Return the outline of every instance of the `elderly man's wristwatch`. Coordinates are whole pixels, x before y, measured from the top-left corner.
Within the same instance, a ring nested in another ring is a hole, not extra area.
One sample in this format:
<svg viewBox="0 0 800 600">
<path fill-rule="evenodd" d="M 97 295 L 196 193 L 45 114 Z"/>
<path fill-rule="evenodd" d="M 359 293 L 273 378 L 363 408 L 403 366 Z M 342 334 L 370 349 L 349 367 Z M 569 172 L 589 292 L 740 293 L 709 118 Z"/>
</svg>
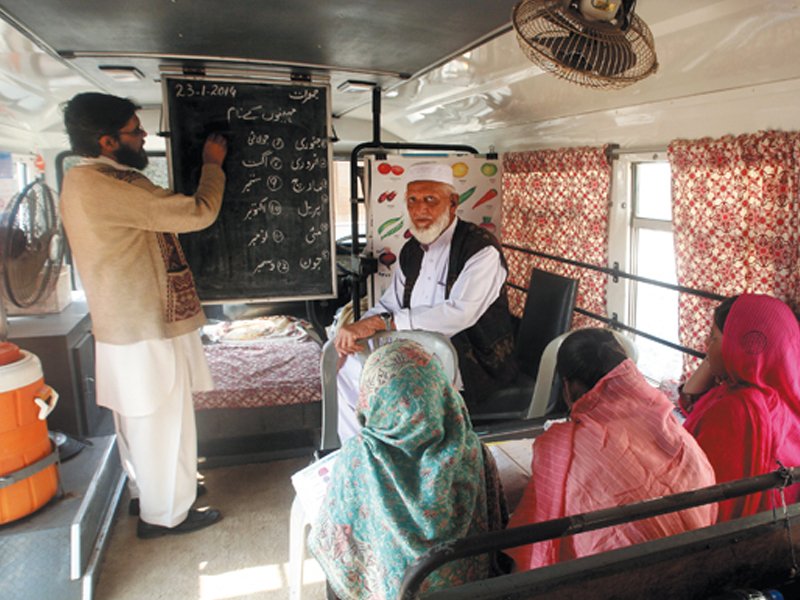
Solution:
<svg viewBox="0 0 800 600">
<path fill-rule="evenodd" d="M 384 323 L 386 331 L 392 330 L 393 315 L 389 312 L 384 312 L 379 315 L 382 319 Z"/>
</svg>

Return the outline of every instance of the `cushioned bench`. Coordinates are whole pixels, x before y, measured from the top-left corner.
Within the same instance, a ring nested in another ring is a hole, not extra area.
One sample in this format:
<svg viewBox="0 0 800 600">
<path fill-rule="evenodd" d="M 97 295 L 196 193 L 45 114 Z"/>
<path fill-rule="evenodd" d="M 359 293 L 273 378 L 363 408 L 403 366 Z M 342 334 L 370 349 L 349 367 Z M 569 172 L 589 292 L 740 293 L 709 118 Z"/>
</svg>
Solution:
<svg viewBox="0 0 800 600">
<path fill-rule="evenodd" d="M 227 457 L 226 463 L 247 461 L 256 458 L 276 458 L 309 453 L 316 443 L 320 421 L 320 345 L 310 333 L 311 327 L 302 321 L 289 317 L 260 317 L 260 318 L 218 323 L 205 328 L 205 352 L 215 385 L 215 390 L 194 394 L 200 454 L 209 457 Z"/>
</svg>

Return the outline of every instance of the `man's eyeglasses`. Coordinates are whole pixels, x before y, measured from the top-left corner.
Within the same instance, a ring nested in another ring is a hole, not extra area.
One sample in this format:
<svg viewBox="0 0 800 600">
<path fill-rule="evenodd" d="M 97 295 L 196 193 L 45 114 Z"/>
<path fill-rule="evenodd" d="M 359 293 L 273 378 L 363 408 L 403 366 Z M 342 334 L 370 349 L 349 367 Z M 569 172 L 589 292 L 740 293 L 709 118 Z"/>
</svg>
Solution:
<svg viewBox="0 0 800 600">
<path fill-rule="evenodd" d="M 143 128 L 139 127 L 136 128 L 130 131 L 120 131 L 116 134 L 119 135 L 123 135 L 142 136 L 146 134 L 146 132 Z"/>
</svg>

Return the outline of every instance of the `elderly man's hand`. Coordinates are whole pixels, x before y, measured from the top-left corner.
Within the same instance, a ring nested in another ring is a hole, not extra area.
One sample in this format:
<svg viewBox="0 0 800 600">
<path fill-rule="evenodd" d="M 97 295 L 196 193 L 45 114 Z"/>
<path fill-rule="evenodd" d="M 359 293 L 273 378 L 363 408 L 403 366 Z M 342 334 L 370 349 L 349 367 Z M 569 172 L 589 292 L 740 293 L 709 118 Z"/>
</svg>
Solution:
<svg viewBox="0 0 800 600">
<path fill-rule="evenodd" d="M 369 337 L 379 331 L 385 330 L 385 325 L 383 319 L 379 316 L 372 316 L 348 325 L 344 325 L 340 328 L 334 341 L 334 345 L 340 357 L 344 357 L 355 353 L 364 350 L 364 345 L 358 342 Z"/>
</svg>

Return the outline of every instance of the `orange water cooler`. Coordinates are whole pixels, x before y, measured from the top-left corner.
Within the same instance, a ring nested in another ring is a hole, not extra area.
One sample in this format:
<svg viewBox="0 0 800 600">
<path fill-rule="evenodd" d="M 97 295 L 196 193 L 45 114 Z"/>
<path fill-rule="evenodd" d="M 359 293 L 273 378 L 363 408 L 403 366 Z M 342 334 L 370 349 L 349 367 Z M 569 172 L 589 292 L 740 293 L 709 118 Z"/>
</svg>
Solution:
<svg viewBox="0 0 800 600">
<path fill-rule="evenodd" d="M 36 356 L 18 348 L 13 344 L 4 341 L 0 346 L 0 524 L 8 523 L 32 513 L 46 504 L 56 493 L 58 488 L 57 451 L 49 439 L 46 418 L 56 405 L 58 396 L 53 389 L 44 384 L 41 363 Z"/>
</svg>

